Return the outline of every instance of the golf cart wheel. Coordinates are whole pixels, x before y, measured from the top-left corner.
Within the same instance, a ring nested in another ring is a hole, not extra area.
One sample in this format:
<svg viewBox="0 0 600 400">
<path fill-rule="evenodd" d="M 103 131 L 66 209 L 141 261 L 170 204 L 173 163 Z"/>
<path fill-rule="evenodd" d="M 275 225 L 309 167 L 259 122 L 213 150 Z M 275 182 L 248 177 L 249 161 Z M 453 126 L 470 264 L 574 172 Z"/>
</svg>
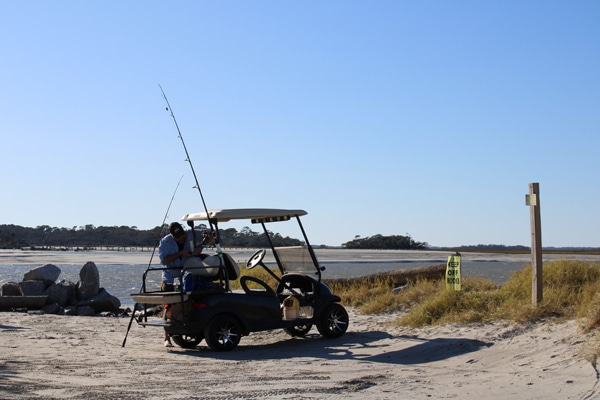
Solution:
<svg viewBox="0 0 600 400">
<path fill-rule="evenodd" d="M 198 335 L 179 335 L 175 334 L 170 336 L 173 342 L 177 345 L 183 348 L 190 349 L 195 348 L 202 340 L 202 336 Z"/>
<path fill-rule="evenodd" d="M 239 344 L 242 333 L 242 329 L 238 320 L 233 316 L 225 314 L 226 315 L 220 315 L 211 320 L 205 331 L 205 339 L 209 347 L 214 350 L 221 351 L 229 351 L 234 349 Z"/>
<path fill-rule="evenodd" d="M 297 325 L 293 327 L 288 328 L 284 328 L 284 331 L 288 334 L 293 337 L 303 337 L 309 332 L 312 327 L 312 323 L 307 323 L 305 324 Z"/>
<path fill-rule="evenodd" d="M 347 330 L 349 323 L 349 317 L 347 312 L 344 307 L 337 303 L 332 303 L 326 307 L 321 314 L 317 326 L 318 330 L 323 337 L 330 338 L 336 338 L 342 336 Z"/>
</svg>

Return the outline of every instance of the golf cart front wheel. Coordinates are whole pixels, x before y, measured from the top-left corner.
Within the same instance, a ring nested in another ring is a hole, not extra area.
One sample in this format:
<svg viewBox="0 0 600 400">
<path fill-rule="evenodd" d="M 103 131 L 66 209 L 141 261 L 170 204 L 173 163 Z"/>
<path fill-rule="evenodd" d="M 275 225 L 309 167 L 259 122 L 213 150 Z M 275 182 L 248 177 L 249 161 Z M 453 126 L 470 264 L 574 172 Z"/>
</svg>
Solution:
<svg viewBox="0 0 600 400">
<path fill-rule="evenodd" d="M 319 333 L 326 338 L 336 338 L 342 336 L 347 330 L 349 323 L 349 317 L 347 312 L 344 307 L 337 303 L 333 303 L 325 307 L 319 318 L 317 326 Z"/>
<path fill-rule="evenodd" d="M 183 348 L 190 349 L 195 348 L 202 340 L 202 335 L 179 335 L 175 334 L 170 336 L 174 343 L 179 346 Z"/>
<path fill-rule="evenodd" d="M 234 316 L 225 314 L 226 315 L 220 315 L 211 320 L 205 331 L 205 338 L 206 342 L 211 349 L 219 351 L 229 351 L 234 349 L 239 344 L 242 333 L 242 328 L 240 322 Z"/>
</svg>

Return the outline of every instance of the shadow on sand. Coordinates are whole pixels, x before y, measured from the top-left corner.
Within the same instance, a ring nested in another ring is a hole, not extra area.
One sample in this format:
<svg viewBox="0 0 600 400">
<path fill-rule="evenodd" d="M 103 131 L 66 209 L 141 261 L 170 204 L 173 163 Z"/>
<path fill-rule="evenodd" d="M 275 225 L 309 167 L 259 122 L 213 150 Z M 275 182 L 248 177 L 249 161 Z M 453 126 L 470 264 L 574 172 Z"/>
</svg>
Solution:
<svg viewBox="0 0 600 400">
<path fill-rule="evenodd" d="M 278 360 L 296 358 L 312 358 L 332 360 L 354 359 L 354 360 L 403 365 L 421 364 L 443 360 L 480 350 L 493 344 L 473 339 L 453 338 L 446 338 L 426 339 L 413 336 L 393 336 L 386 332 L 375 331 L 373 332 L 350 332 L 340 338 L 334 339 L 325 339 L 316 334 L 310 334 L 304 338 L 290 338 L 273 343 L 256 345 L 251 345 L 251 337 L 245 337 L 237 348 L 229 352 L 217 352 L 211 350 L 203 344 L 194 349 L 176 349 L 182 354 L 199 357 L 208 357 L 225 360 L 238 361 L 265 360 L 263 359 Z M 397 347 L 397 341 L 406 341 L 406 347 L 391 350 L 391 346 Z"/>
</svg>

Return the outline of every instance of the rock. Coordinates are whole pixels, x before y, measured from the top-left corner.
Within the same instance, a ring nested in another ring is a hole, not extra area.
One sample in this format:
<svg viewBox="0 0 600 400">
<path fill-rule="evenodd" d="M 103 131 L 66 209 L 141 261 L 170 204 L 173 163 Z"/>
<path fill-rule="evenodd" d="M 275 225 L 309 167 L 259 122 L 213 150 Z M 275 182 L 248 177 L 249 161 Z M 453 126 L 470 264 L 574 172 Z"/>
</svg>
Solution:
<svg viewBox="0 0 600 400">
<path fill-rule="evenodd" d="M 40 309 L 46 304 L 47 300 L 47 296 L 43 295 L 37 296 L 26 296 L 21 295 L 17 296 L 0 296 L 0 309 Z"/>
<path fill-rule="evenodd" d="M 95 316 L 96 314 L 93 308 L 88 306 L 80 306 L 82 307 L 77 307 L 77 315 L 80 316 Z"/>
<path fill-rule="evenodd" d="M 89 299 L 95 296 L 99 293 L 100 286 L 99 273 L 96 265 L 92 262 L 87 262 L 82 268 L 79 273 L 80 279 L 78 283 L 77 290 L 77 296 L 80 300 L 84 300 Z"/>
<path fill-rule="evenodd" d="M 56 284 L 52 285 L 45 290 L 44 294 L 48 296 L 48 304 L 55 303 L 62 307 L 76 304 L 77 290 L 77 285 L 69 281 L 63 280 Z"/>
<path fill-rule="evenodd" d="M 33 269 L 24 274 L 23 281 L 34 280 L 42 280 L 48 285 L 55 282 L 58 278 L 61 272 L 59 268 L 52 264 L 46 264 L 46 265 Z"/>
<path fill-rule="evenodd" d="M 8 282 L 0 285 L 0 309 L 19 309 L 38 310 L 42 314 L 58 314 L 76 316 L 93 316 L 98 315 L 113 316 L 122 314 L 121 303 L 118 298 L 108 293 L 104 288 L 100 288 L 100 281 L 98 269 L 94 262 L 87 262 L 81 269 L 79 275 L 80 280 L 76 283 L 64 280 L 56 282 L 61 272 L 59 268 L 51 264 L 47 264 L 31 270 L 24 274 L 24 280 L 18 283 L 14 282 Z"/>
<path fill-rule="evenodd" d="M 59 314 L 61 309 L 60 305 L 56 303 L 51 303 L 53 304 L 48 304 L 41 308 L 42 311 L 46 314 Z"/>
<path fill-rule="evenodd" d="M 27 280 L 21 282 L 18 284 L 21 292 L 23 296 L 37 296 L 42 295 L 44 291 L 46 286 L 44 280 Z"/>
<path fill-rule="evenodd" d="M 121 304 L 119 299 L 111 295 L 102 287 L 97 295 L 89 299 L 81 301 L 77 304 L 79 307 L 84 306 L 88 306 L 93 308 L 96 313 L 100 313 L 106 311 L 113 312 L 119 310 Z"/>
<path fill-rule="evenodd" d="M 7 282 L 0 287 L 0 295 L 3 296 L 21 296 L 22 294 L 19 284 L 15 282 Z"/>
</svg>

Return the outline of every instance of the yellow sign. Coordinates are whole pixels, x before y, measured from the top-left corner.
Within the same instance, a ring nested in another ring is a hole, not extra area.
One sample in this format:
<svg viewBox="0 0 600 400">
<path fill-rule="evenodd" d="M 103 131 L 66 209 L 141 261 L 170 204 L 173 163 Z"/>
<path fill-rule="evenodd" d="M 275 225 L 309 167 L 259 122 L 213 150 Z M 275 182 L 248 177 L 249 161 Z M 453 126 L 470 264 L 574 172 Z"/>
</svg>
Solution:
<svg viewBox="0 0 600 400">
<path fill-rule="evenodd" d="M 446 287 L 448 290 L 453 289 L 457 291 L 461 291 L 461 256 L 457 253 L 456 255 L 450 256 L 449 255 L 448 259 L 445 277 L 446 281 Z"/>
</svg>

